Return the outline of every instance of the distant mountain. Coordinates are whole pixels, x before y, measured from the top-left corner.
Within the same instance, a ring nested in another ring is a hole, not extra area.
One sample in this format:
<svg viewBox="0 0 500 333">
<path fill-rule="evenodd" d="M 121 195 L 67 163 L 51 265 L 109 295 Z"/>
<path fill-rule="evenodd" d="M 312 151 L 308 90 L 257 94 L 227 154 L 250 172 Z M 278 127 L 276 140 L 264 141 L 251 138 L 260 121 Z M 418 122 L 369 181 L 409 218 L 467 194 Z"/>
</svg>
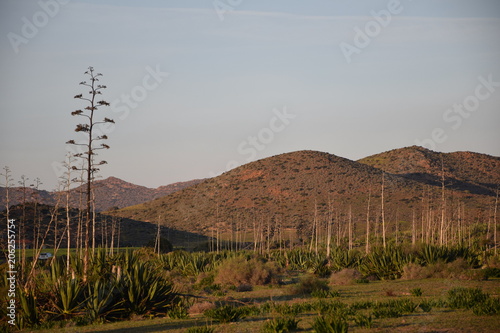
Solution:
<svg viewBox="0 0 500 333">
<path fill-rule="evenodd" d="M 165 186 L 161 186 L 155 189 L 137 185 L 130 183 L 114 177 L 110 177 L 103 180 L 95 181 L 94 185 L 96 200 L 96 211 L 108 210 L 114 208 L 121 208 L 146 202 L 160 197 L 165 196 L 193 185 L 197 184 L 203 181 L 198 179 L 185 182 L 179 182 Z M 73 190 L 74 195 L 72 201 L 73 206 L 77 207 L 79 199 L 76 194 L 86 190 L 84 185 Z"/>
<path fill-rule="evenodd" d="M 163 223 L 177 229 L 211 235 L 216 227 L 227 232 L 239 225 L 244 228 L 252 228 L 255 223 L 272 224 L 279 223 L 286 227 L 299 228 L 309 225 L 315 217 L 324 221 L 329 211 L 336 216 L 337 220 L 346 220 L 349 210 L 356 221 L 364 221 L 369 193 L 371 197 L 372 213 L 377 216 L 380 204 L 383 170 L 370 165 L 350 160 L 326 153 L 314 151 L 299 151 L 271 157 L 244 165 L 204 182 L 150 202 L 122 209 L 112 213 L 120 216 L 145 221 L 155 221 L 160 215 Z M 380 159 L 380 165 L 393 163 L 393 169 L 388 166 L 384 177 L 385 205 L 388 220 L 410 220 L 413 207 L 420 207 L 423 186 L 422 182 L 405 176 L 419 171 L 405 164 L 406 158 L 399 158 L 396 151 L 393 162 L 388 158 Z M 454 191 L 453 195 L 456 201 L 465 200 L 473 207 L 486 207 L 488 199 L 480 195 L 473 195 L 465 191 Z M 439 198 L 440 187 L 429 184 L 426 195 L 432 198 Z M 485 183 L 493 183 L 495 179 L 492 172 L 482 178 Z M 427 168 L 425 159 L 422 168 Z"/>
<path fill-rule="evenodd" d="M 443 173 L 445 180 L 445 186 L 458 190 L 478 194 L 494 195 L 497 188 L 500 184 L 500 157 L 471 152 L 463 152 L 443 153 L 437 152 L 416 146 L 397 149 L 374 155 L 358 160 L 358 162 L 369 165 L 389 173 L 400 175 L 406 178 L 432 185 L 441 185 Z"/>
<path fill-rule="evenodd" d="M 204 180 L 193 180 L 185 182 L 179 182 L 165 186 L 161 186 L 155 189 L 137 185 L 124 181 L 115 177 L 110 177 L 103 180 L 94 181 L 95 188 L 96 210 L 101 211 L 113 208 L 121 208 L 149 201 L 175 192 L 185 188 L 202 182 Z M 49 192 L 41 190 L 36 190 L 28 187 L 23 195 L 23 187 L 14 187 L 10 189 L 10 205 L 21 204 L 24 196 L 28 202 L 38 200 L 39 203 L 50 205 L 54 205 L 59 195 L 64 195 L 64 192 Z M 79 193 L 83 193 L 86 186 L 81 186 L 71 190 L 71 207 L 79 207 L 80 197 Z M 5 210 L 6 198 L 6 191 L 4 187 L 0 187 L 0 208 Z"/>
</svg>

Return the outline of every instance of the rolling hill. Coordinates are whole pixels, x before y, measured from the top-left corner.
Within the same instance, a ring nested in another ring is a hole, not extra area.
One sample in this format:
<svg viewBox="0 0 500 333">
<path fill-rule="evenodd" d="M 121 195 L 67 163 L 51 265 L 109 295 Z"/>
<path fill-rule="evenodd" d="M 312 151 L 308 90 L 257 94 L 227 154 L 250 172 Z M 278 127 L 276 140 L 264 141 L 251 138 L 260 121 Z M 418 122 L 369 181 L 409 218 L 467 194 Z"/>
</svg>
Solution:
<svg viewBox="0 0 500 333">
<path fill-rule="evenodd" d="M 314 151 L 300 151 L 278 155 L 247 164 L 193 186 L 164 197 L 142 204 L 124 208 L 112 213 L 119 216 L 144 221 L 154 221 L 159 218 L 164 224 L 179 230 L 194 231 L 207 235 L 213 234 L 214 229 L 228 230 L 240 225 L 249 229 L 256 223 L 279 223 L 286 227 L 301 229 L 308 228 L 315 217 L 324 220 L 330 211 L 339 220 L 346 219 L 350 211 L 354 220 L 361 225 L 366 217 L 367 200 L 370 193 L 373 216 L 380 216 L 382 177 L 384 173 L 385 208 L 388 221 L 409 220 L 414 208 L 420 208 L 424 189 L 426 197 L 433 207 L 439 207 L 441 184 L 410 176 L 426 169 L 432 181 L 440 176 L 436 174 L 435 157 L 432 161 L 431 167 L 427 167 L 425 155 L 435 153 L 422 148 L 410 147 L 379 158 L 372 157 L 357 162 L 330 154 Z M 474 172 L 464 171 L 459 173 L 462 187 L 447 187 L 447 196 L 452 196 L 454 202 L 464 202 L 472 208 L 482 210 L 490 204 L 491 186 L 496 181 L 495 172 L 498 168 L 485 175 L 470 177 Z M 495 168 L 498 158 L 484 156 L 484 165 L 478 162 L 478 168 L 490 165 Z M 448 181 L 458 179 L 450 162 Z M 414 154 L 415 158 L 397 157 L 401 154 Z M 479 187 L 477 191 L 470 191 L 475 187 Z M 453 161 L 457 161 L 459 157 L 453 157 Z"/>
<path fill-rule="evenodd" d="M 406 178 L 431 185 L 440 186 L 443 173 L 446 186 L 458 190 L 478 194 L 494 195 L 497 188 L 500 183 L 500 157 L 496 157 L 488 155 L 471 152 L 463 152 L 443 153 L 437 152 L 416 146 L 397 149 L 374 155 L 358 160 L 358 162 L 369 165 L 389 173 L 400 175 Z"/>
<path fill-rule="evenodd" d="M 110 177 L 103 180 L 95 181 L 96 211 L 101 211 L 113 208 L 121 208 L 149 201 L 175 192 L 199 183 L 204 180 L 194 180 L 183 182 L 179 182 L 155 188 L 150 188 L 133 184 L 114 177 Z M 41 204 L 51 205 L 55 204 L 59 195 L 65 195 L 65 192 L 54 191 L 50 192 L 27 187 L 25 192 L 26 200 L 29 202 L 37 200 Z M 22 202 L 24 196 L 22 187 L 14 187 L 10 189 L 10 205 L 16 205 Z M 70 203 L 72 207 L 79 207 L 80 197 L 79 193 L 84 193 L 84 185 L 71 190 L 71 199 Z M 0 186 L 0 209 L 5 209 L 6 199 L 6 189 Z"/>
</svg>

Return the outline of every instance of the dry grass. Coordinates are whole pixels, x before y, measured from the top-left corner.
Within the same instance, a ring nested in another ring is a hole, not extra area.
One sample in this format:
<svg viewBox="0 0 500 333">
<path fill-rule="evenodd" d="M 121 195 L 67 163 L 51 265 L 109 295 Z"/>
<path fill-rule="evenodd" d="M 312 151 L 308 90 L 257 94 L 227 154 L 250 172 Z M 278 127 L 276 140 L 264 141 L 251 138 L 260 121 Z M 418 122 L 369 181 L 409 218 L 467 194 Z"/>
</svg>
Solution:
<svg viewBox="0 0 500 333">
<path fill-rule="evenodd" d="M 215 309 L 216 307 L 216 305 L 214 303 L 206 301 L 203 302 L 195 303 L 188 309 L 188 313 L 191 315 L 201 314 L 208 310 Z"/>
<path fill-rule="evenodd" d="M 479 270 L 473 270 L 464 259 L 459 258 L 450 263 L 439 262 L 434 264 L 423 266 L 413 263 L 407 264 L 403 269 L 402 279 L 406 280 L 410 280 L 432 278 L 458 279 L 465 280 L 480 280 L 484 279 L 484 274 Z"/>
<path fill-rule="evenodd" d="M 362 278 L 362 274 L 358 271 L 355 269 L 351 269 L 347 268 L 342 270 L 341 271 L 332 273 L 331 277 L 330 278 L 330 284 L 333 285 L 348 285 L 355 284 L 356 280 L 358 280 Z"/>
<path fill-rule="evenodd" d="M 238 258 L 230 259 L 221 264 L 215 277 L 214 283 L 225 285 L 230 285 L 236 287 L 243 285 L 264 285 L 278 282 L 278 276 L 279 270 L 274 263 L 264 263 L 256 258 L 247 261 L 245 258 L 239 257 Z"/>
</svg>

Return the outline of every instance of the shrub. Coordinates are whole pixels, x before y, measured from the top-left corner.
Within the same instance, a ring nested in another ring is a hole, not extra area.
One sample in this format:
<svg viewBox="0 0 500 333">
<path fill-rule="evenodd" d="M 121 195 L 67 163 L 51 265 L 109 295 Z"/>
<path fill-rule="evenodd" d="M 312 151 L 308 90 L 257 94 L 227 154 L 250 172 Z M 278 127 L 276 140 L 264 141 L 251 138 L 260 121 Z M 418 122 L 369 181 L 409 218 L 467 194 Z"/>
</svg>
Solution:
<svg viewBox="0 0 500 333">
<path fill-rule="evenodd" d="M 356 281 L 361 279 L 362 277 L 361 273 L 355 269 L 345 268 L 347 269 L 342 269 L 341 271 L 333 273 L 330 278 L 330 284 L 333 285 L 348 285 L 356 283 Z"/>
<path fill-rule="evenodd" d="M 201 314 L 208 310 L 215 309 L 216 307 L 214 303 L 208 302 L 204 301 L 206 302 L 196 303 L 195 303 L 188 309 L 188 313 L 193 315 L 196 314 Z"/>
<path fill-rule="evenodd" d="M 229 305 L 226 305 L 221 307 L 205 311 L 204 315 L 222 323 L 234 322 L 239 320 L 245 317 L 244 312 L 239 308 L 234 307 Z"/>
<path fill-rule="evenodd" d="M 316 289 L 311 292 L 311 296 L 317 298 L 340 297 L 340 293 L 339 291 L 327 290 L 320 289 Z"/>
<path fill-rule="evenodd" d="M 214 282 L 218 284 L 226 285 L 239 286 L 243 284 L 252 285 L 263 285 L 271 283 L 275 283 L 278 281 L 277 276 L 279 272 L 276 266 L 271 263 L 263 263 L 262 261 L 255 259 L 247 260 L 241 257 L 230 259 L 221 264 L 216 275 Z"/>
<path fill-rule="evenodd" d="M 214 328 L 206 326 L 201 326 L 199 327 L 194 327 L 190 328 L 185 332 L 188 333 L 212 333 L 216 330 Z"/>
<path fill-rule="evenodd" d="M 421 288 L 414 288 L 410 290 L 411 295 L 418 297 L 422 296 L 423 293 Z"/>
<path fill-rule="evenodd" d="M 371 314 L 368 316 L 361 314 L 357 314 L 354 318 L 355 323 L 360 327 L 365 328 L 372 328 L 373 322 Z"/>
<path fill-rule="evenodd" d="M 487 267 L 485 270 L 484 268 L 485 274 L 486 279 L 493 277 L 496 278 L 500 278 L 500 268 L 494 267 Z"/>
<path fill-rule="evenodd" d="M 300 281 L 297 285 L 292 288 L 292 294 L 311 294 L 315 293 L 328 292 L 329 288 L 327 282 L 313 275 L 308 275 L 303 278 Z"/>
<path fill-rule="evenodd" d="M 412 280 L 426 278 L 430 276 L 426 276 L 427 273 L 425 268 L 415 263 L 407 263 L 403 268 L 402 279 L 407 280 Z"/>
<path fill-rule="evenodd" d="M 168 311 L 167 312 L 168 317 L 172 319 L 185 319 L 189 316 L 188 314 L 188 310 L 184 303 L 180 299 L 179 301 L 172 305 Z"/>
<path fill-rule="evenodd" d="M 394 318 L 401 317 L 402 313 L 400 309 L 398 309 L 390 307 L 385 307 L 381 308 L 378 308 L 374 310 L 373 314 L 377 319 L 386 318 Z"/>
<path fill-rule="evenodd" d="M 354 310 L 369 309 L 373 307 L 374 305 L 375 304 L 371 301 L 359 301 L 355 302 L 350 305 L 350 308 Z"/>
<path fill-rule="evenodd" d="M 396 296 L 395 292 L 391 289 L 388 289 L 384 290 L 385 295 L 389 297 L 394 297 Z"/>
<path fill-rule="evenodd" d="M 474 307 L 475 305 L 480 304 L 488 299 L 489 295 L 483 293 L 480 288 L 468 288 L 459 287 L 449 290 L 447 297 L 448 306 L 453 309 L 469 309 Z"/>
<path fill-rule="evenodd" d="M 432 304 L 430 302 L 426 301 L 419 303 L 419 307 L 423 310 L 422 311 L 426 312 L 430 312 L 432 308 Z"/>
<path fill-rule="evenodd" d="M 292 331 L 297 329 L 299 320 L 295 319 L 295 317 L 278 317 L 268 321 L 265 323 L 261 331 L 264 333 L 283 333 Z"/>
<path fill-rule="evenodd" d="M 476 315 L 493 315 L 500 314 L 500 299 L 496 298 L 493 298 L 489 297 L 489 298 L 480 303 L 475 305 L 473 308 L 473 313 Z"/>
<path fill-rule="evenodd" d="M 253 286 L 249 284 L 242 284 L 238 286 L 237 286 L 235 290 L 235 291 L 240 292 L 246 292 L 251 291 L 253 290 Z"/>
<path fill-rule="evenodd" d="M 312 326 L 315 332 L 320 333 L 344 333 L 348 332 L 348 323 L 345 317 L 339 316 L 319 316 L 313 322 Z"/>
<path fill-rule="evenodd" d="M 403 269 L 402 279 L 408 280 L 432 278 L 468 279 L 466 280 L 475 279 L 482 279 L 485 275 L 471 269 L 471 267 L 463 258 L 459 258 L 452 262 L 446 263 L 443 261 L 439 261 L 423 266 L 413 263 L 409 263 L 404 266 Z"/>
</svg>

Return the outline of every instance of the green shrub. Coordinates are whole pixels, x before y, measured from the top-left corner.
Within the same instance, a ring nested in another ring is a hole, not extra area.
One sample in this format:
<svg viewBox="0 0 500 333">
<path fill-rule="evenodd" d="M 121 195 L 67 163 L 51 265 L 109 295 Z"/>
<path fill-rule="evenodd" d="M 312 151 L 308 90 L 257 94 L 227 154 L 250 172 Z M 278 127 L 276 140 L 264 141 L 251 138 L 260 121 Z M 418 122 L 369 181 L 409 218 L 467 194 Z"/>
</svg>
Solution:
<svg viewBox="0 0 500 333">
<path fill-rule="evenodd" d="M 331 315 L 329 316 L 320 316 L 315 319 L 312 325 L 312 327 L 316 333 L 344 333 L 348 332 L 348 323 L 345 317 Z"/>
<path fill-rule="evenodd" d="M 189 317 L 188 312 L 187 306 L 180 300 L 178 300 L 178 301 L 172 304 L 170 308 L 167 312 L 167 315 L 172 319 L 185 319 Z"/>
<path fill-rule="evenodd" d="M 385 307 L 383 308 L 379 308 L 375 309 L 373 313 L 374 317 L 378 319 L 385 318 L 394 318 L 401 317 L 403 312 L 399 309 L 389 307 Z"/>
<path fill-rule="evenodd" d="M 499 298 L 495 298 L 489 297 L 489 298 L 478 304 L 477 304 L 472 308 L 475 315 L 495 315 L 500 314 L 500 300 Z"/>
<path fill-rule="evenodd" d="M 358 267 L 361 273 L 366 276 L 373 275 L 382 280 L 392 279 L 396 279 L 401 277 L 403 273 L 403 269 L 406 264 L 412 261 L 412 257 L 408 254 L 400 247 L 395 247 L 391 246 L 387 248 L 377 248 L 365 256 Z"/>
<path fill-rule="evenodd" d="M 422 311 L 426 312 L 430 312 L 432 309 L 432 304 L 430 302 L 424 301 L 419 304 L 419 306 L 422 310 Z"/>
<path fill-rule="evenodd" d="M 489 298 L 489 295 L 483 293 L 480 288 L 468 288 L 458 287 L 452 289 L 448 291 L 447 300 L 448 306 L 453 309 L 468 309 L 472 308 L 476 305 L 481 303 L 485 301 Z"/>
<path fill-rule="evenodd" d="M 500 268 L 494 267 L 486 267 L 488 268 L 484 269 L 485 273 L 485 277 L 488 279 L 489 278 L 500 278 Z"/>
<path fill-rule="evenodd" d="M 303 295 L 316 293 L 315 294 L 319 295 L 319 293 L 329 292 L 330 290 L 326 281 L 319 278 L 314 275 L 307 275 L 301 279 L 297 285 L 292 288 L 292 294 L 299 294 Z"/>
<path fill-rule="evenodd" d="M 264 333 L 283 333 L 292 331 L 297 329 L 299 320 L 295 319 L 295 317 L 279 317 L 268 321 L 265 323 L 261 331 Z"/>
<path fill-rule="evenodd" d="M 350 307 L 351 308 L 355 310 L 369 309 L 373 307 L 374 305 L 375 304 L 371 301 L 358 301 L 351 304 Z"/>
<path fill-rule="evenodd" d="M 414 288 L 410 290 L 411 295 L 418 297 L 422 296 L 423 292 L 422 292 L 421 288 Z"/>
<path fill-rule="evenodd" d="M 222 323 L 235 322 L 245 317 L 244 311 L 240 308 L 235 307 L 228 305 L 226 305 L 221 307 L 205 311 L 204 316 L 211 318 Z"/>
<path fill-rule="evenodd" d="M 327 290 L 320 289 L 316 289 L 311 292 L 311 296 L 317 298 L 323 298 L 338 297 L 340 296 L 340 292 L 339 291 Z"/>
<path fill-rule="evenodd" d="M 354 318 L 355 323 L 360 327 L 365 328 L 372 328 L 373 322 L 372 315 L 367 316 L 363 314 L 357 314 Z"/>
</svg>

